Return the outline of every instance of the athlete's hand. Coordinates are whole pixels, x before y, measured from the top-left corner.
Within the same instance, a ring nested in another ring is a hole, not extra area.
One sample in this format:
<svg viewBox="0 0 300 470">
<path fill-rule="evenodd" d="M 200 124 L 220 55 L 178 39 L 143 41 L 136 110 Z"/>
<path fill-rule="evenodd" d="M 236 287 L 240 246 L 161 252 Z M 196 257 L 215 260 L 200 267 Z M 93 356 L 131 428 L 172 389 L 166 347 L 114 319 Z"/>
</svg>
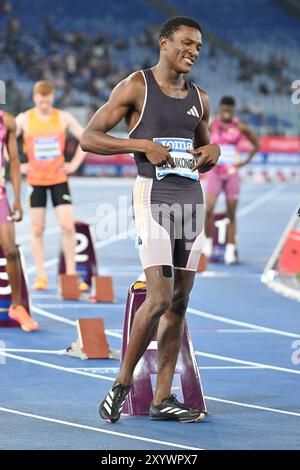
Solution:
<svg viewBox="0 0 300 470">
<path fill-rule="evenodd" d="M 170 154 L 169 151 L 171 148 L 171 146 L 164 146 L 156 142 L 148 141 L 147 140 L 147 145 L 145 153 L 148 159 L 152 164 L 157 166 L 167 164 L 167 163 L 173 168 L 175 168 L 175 163 L 174 163 Z"/>
<path fill-rule="evenodd" d="M 20 171 L 22 175 L 27 175 L 28 173 L 29 166 L 28 163 L 21 163 L 20 166 Z"/>
<path fill-rule="evenodd" d="M 20 201 L 17 199 L 16 198 L 12 207 L 12 215 L 11 217 L 14 222 L 18 222 L 22 220 L 23 218 L 23 209 L 22 209 Z"/>
<path fill-rule="evenodd" d="M 76 172 L 77 168 L 72 164 L 72 162 L 68 163 L 64 163 L 63 168 L 63 172 L 67 175 L 69 175 Z"/>
<path fill-rule="evenodd" d="M 188 152 L 194 155 L 196 162 L 195 166 L 192 169 L 193 172 L 197 170 L 201 173 L 204 173 L 212 169 L 217 164 L 220 154 L 220 147 L 216 144 L 211 144 L 193 149 L 188 149 Z"/>
</svg>

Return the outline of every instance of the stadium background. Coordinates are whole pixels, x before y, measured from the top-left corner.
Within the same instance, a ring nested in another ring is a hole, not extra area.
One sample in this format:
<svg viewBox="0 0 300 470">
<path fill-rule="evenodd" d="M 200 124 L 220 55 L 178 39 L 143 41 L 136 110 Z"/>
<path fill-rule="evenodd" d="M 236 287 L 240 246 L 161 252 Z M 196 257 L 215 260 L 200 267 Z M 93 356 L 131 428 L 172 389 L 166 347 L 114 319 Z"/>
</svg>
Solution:
<svg viewBox="0 0 300 470">
<path fill-rule="evenodd" d="M 290 295 L 284 296 L 290 282 L 300 299 L 300 285 L 295 275 L 269 281 L 268 274 L 274 274 L 283 245 L 287 252 L 286 261 L 298 256 L 293 244 L 286 244 L 286 229 L 295 228 L 299 203 L 299 148 L 299 105 L 292 103 L 292 83 L 299 78 L 299 16 L 297 1 L 241 0 L 129 1 L 80 0 L 42 1 L 0 0 L 0 80 L 5 81 L 7 89 L 7 109 L 15 115 L 33 105 L 31 99 L 32 85 L 36 80 L 47 79 L 56 85 L 56 106 L 68 109 L 85 125 L 91 115 L 107 98 L 113 86 L 133 70 L 150 66 L 157 61 L 157 32 L 160 24 L 171 15 L 182 13 L 198 18 L 204 30 L 204 42 L 198 64 L 193 71 L 192 78 L 209 93 L 214 114 L 222 94 L 233 94 L 237 101 L 238 115 L 259 134 L 263 146 L 253 163 L 245 168 L 249 178 L 242 187 L 240 205 L 237 213 L 240 263 L 234 266 L 211 265 L 206 272 L 197 274 L 189 305 L 188 320 L 210 414 L 201 426 L 184 427 L 155 422 L 140 416 L 123 417 L 114 429 L 98 418 L 97 406 L 118 372 L 119 360 L 83 360 L 59 353 L 77 337 L 75 319 L 90 316 L 103 318 L 110 347 L 120 350 L 127 288 L 141 273 L 140 263 L 129 231 L 124 239 L 120 227 L 117 235 L 102 240 L 96 228 L 104 226 L 96 206 L 110 204 L 121 215 L 120 197 L 131 201 L 133 178 L 71 178 L 71 186 L 77 220 L 83 220 L 96 230 L 95 248 L 98 256 L 100 274 L 113 277 L 116 300 L 114 304 L 64 301 L 58 296 L 57 275 L 58 254 L 61 244 L 61 232 L 51 204 L 47 211 L 46 244 L 49 290 L 38 294 L 30 288 L 33 315 L 40 323 L 40 332 L 26 335 L 21 329 L 2 328 L 0 339 L 0 416 L 1 428 L 0 449 L 121 449 L 175 450 L 183 449 L 298 449 L 300 440 L 299 384 L 300 362 L 299 303 Z M 134 175 L 135 167 L 131 156 L 97 157 L 89 155 L 79 173 L 89 175 Z M 26 185 L 22 184 L 25 220 L 16 226 L 17 241 L 21 244 L 31 285 L 35 272 L 30 241 L 31 223 L 26 202 Z M 69 138 L 66 157 L 70 159 L 76 143 Z M 278 295 L 261 282 L 262 271 L 268 286 L 284 295 Z M 117 132 L 125 132 L 124 127 L 118 127 Z M 293 225 L 287 222 L 291 214 Z"/>
<path fill-rule="evenodd" d="M 43 79 L 51 81 L 56 87 L 56 106 L 70 110 L 84 126 L 90 117 L 107 99 L 113 87 L 123 78 L 135 70 L 149 67 L 156 63 L 159 25 L 169 16 L 183 14 L 195 17 L 203 27 L 204 39 L 200 57 L 192 72 L 192 79 L 209 93 L 213 114 L 217 111 L 218 102 L 223 94 L 232 95 L 237 99 L 237 114 L 261 136 L 261 150 L 250 165 L 242 170 L 242 176 L 250 177 L 259 182 L 274 181 L 294 181 L 299 179 L 300 166 L 299 155 L 300 116 L 299 105 L 292 103 L 293 83 L 300 75 L 299 47 L 300 41 L 300 6 L 296 0 L 215 0 L 211 2 L 200 0 L 133 0 L 109 2 L 102 0 L 90 0 L 84 3 L 79 0 L 32 0 L 29 4 L 21 0 L 1 0 L 0 5 L 0 78 L 5 81 L 7 92 L 5 108 L 15 115 L 33 105 L 31 98 L 32 86 L 35 81 Z M 131 157 L 126 155 L 99 159 L 89 155 L 78 173 L 86 175 L 126 176 L 135 174 L 135 166 Z M 70 137 L 66 150 L 66 160 L 70 159 L 77 143 Z M 114 132 L 125 132 L 124 126 L 120 125 Z M 242 145 L 240 149 L 242 154 L 247 148 Z"/>
</svg>

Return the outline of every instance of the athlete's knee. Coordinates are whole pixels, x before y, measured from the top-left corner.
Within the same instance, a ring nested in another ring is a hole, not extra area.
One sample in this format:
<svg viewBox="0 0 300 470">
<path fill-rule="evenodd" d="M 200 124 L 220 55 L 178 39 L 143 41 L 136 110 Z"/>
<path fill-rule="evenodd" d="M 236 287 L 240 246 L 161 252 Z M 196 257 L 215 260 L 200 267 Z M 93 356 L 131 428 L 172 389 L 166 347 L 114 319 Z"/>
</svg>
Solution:
<svg viewBox="0 0 300 470">
<path fill-rule="evenodd" d="M 32 229 L 32 235 L 35 237 L 41 238 L 43 236 L 45 228 L 44 224 L 33 224 Z"/>
<path fill-rule="evenodd" d="M 18 259 L 19 255 L 19 253 L 17 248 L 15 245 L 11 245 L 7 246 L 4 245 L 2 246 L 4 255 L 8 262 L 9 261 L 15 261 Z"/>
<path fill-rule="evenodd" d="M 165 292 L 161 291 L 156 291 L 156 292 L 149 296 L 147 300 L 150 310 L 150 314 L 154 317 L 160 317 L 164 312 L 170 308 L 171 302 L 171 295 Z"/>
<path fill-rule="evenodd" d="M 236 209 L 234 208 L 228 208 L 227 211 L 227 215 L 230 221 L 235 221 L 236 215 Z"/>
<path fill-rule="evenodd" d="M 180 289 L 179 290 L 175 290 L 172 301 L 170 309 L 175 313 L 179 315 L 184 315 L 186 311 L 188 305 L 189 299 L 189 293 Z"/>
<path fill-rule="evenodd" d="M 61 230 L 64 236 L 70 236 L 75 235 L 75 231 L 74 224 L 73 222 L 69 222 L 65 221 L 60 223 Z"/>
<path fill-rule="evenodd" d="M 206 209 L 206 218 L 211 218 L 213 214 L 214 208 L 214 206 L 207 206 Z"/>
</svg>

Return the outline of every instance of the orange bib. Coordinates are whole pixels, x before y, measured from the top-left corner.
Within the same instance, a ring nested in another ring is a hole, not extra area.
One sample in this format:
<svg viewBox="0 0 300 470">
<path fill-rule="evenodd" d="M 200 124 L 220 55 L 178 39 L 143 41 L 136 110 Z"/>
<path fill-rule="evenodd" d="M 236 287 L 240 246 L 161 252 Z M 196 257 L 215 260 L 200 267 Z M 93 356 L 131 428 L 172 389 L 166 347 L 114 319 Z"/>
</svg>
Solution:
<svg viewBox="0 0 300 470">
<path fill-rule="evenodd" d="M 67 176 L 63 173 L 65 138 L 65 131 L 61 122 L 58 109 L 53 109 L 51 115 L 46 119 L 41 119 L 36 112 L 34 108 L 28 110 L 28 120 L 27 129 L 24 135 L 24 151 L 28 158 L 29 168 L 27 178 L 27 183 L 31 185 L 41 185 L 45 186 L 49 185 L 58 184 L 67 181 Z"/>
</svg>

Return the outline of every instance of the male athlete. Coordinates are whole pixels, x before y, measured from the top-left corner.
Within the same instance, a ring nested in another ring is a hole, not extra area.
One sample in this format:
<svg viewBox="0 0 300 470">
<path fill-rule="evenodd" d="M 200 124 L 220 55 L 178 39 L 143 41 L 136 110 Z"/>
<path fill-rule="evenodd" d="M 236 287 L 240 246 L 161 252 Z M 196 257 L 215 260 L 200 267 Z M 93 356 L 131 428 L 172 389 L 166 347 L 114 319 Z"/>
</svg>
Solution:
<svg viewBox="0 0 300 470">
<path fill-rule="evenodd" d="M 20 168 L 16 137 L 16 125 L 14 117 L 8 113 L 0 109 L 0 244 L 6 259 L 6 269 L 11 289 L 11 294 L 12 302 L 9 308 L 8 316 L 19 323 L 24 331 L 32 331 L 38 329 L 38 323 L 32 319 L 21 302 L 21 267 L 18 249 L 15 243 L 15 232 L 13 222 L 17 222 L 22 220 L 23 214 L 20 201 Z M 4 150 L 6 148 L 10 163 L 10 173 L 14 194 L 14 201 L 11 212 L 8 202 L 5 184 L 5 163 Z"/>
<path fill-rule="evenodd" d="M 35 107 L 17 116 L 17 135 L 23 134 L 24 150 L 29 162 L 21 165 L 21 171 L 27 175 L 27 184 L 31 187 L 29 199 L 32 227 L 32 250 L 35 263 L 37 276 L 32 287 L 36 290 L 43 290 L 47 288 L 48 280 L 44 267 L 44 246 L 43 239 L 48 191 L 50 191 L 53 204 L 62 233 L 62 242 L 67 274 L 75 274 L 75 250 L 76 244 L 72 202 L 69 188 L 67 175 L 75 172 L 85 157 L 85 153 L 78 147 L 73 158 L 70 163 L 64 163 L 64 150 L 67 130 L 79 140 L 84 129 L 70 113 L 53 107 L 54 97 L 54 86 L 46 81 L 40 81 L 34 84 L 33 95 Z M 87 290 L 87 285 L 81 281 L 80 290 Z"/>
<path fill-rule="evenodd" d="M 225 264 L 232 264 L 236 262 L 236 210 L 238 202 L 240 186 L 240 180 L 238 169 L 248 164 L 252 159 L 259 148 L 258 138 L 249 127 L 234 116 L 235 106 L 235 101 L 233 97 L 225 96 L 220 100 L 219 113 L 209 126 L 211 143 L 216 143 L 220 145 L 221 151 L 221 156 L 217 166 L 208 175 L 206 189 L 206 211 L 205 232 L 206 238 L 203 252 L 209 257 L 213 252 L 212 228 L 213 218 L 213 212 L 219 195 L 223 190 L 226 198 L 227 212 L 229 220 L 224 258 Z M 242 136 L 245 136 L 253 146 L 246 159 L 242 162 L 238 161 L 237 146 Z"/>
<path fill-rule="evenodd" d="M 116 86 L 106 104 L 99 109 L 86 128 L 80 142 L 83 150 L 101 154 L 108 154 L 134 152 L 138 173 L 133 192 L 133 203 L 139 253 L 147 281 L 147 298 L 136 314 L 125 356 L 117 380 L 101 404 L 99 411 L 102 418 L 114 422 L 119 419 L 125 399 L 132 383 L 134 369 L 156 332 L 158 347 L 158 376 L 149 416 L 154 419 L 167 419 L 190 422 L 199 421 L 205 416 L 203 410 L 190 409 L 178 402 L 175 395 L 170 394 L 173 377 L 182 338 L 185 314 L 201 252 L 204 220 L 203 198 L 199 178 L 199 171 L 206 171 L 216 164 L 220 153 L 218 145 L 209 145 L 208 121 L 209 117 L 209 103 L 207 94 L 185 79 L 185 74 L 189 73 L 199 54 L 202 44 L 201 26 L 192 19 L 185 17 L 176 17 L 169 20 L 163 25 L 160 35 L 160 55 L 158 64 L 147 70 L 135 72 Z M 126 119 L 130 139 L 113 138 L 107 133 L 124 118 Z"/>
</svg>

